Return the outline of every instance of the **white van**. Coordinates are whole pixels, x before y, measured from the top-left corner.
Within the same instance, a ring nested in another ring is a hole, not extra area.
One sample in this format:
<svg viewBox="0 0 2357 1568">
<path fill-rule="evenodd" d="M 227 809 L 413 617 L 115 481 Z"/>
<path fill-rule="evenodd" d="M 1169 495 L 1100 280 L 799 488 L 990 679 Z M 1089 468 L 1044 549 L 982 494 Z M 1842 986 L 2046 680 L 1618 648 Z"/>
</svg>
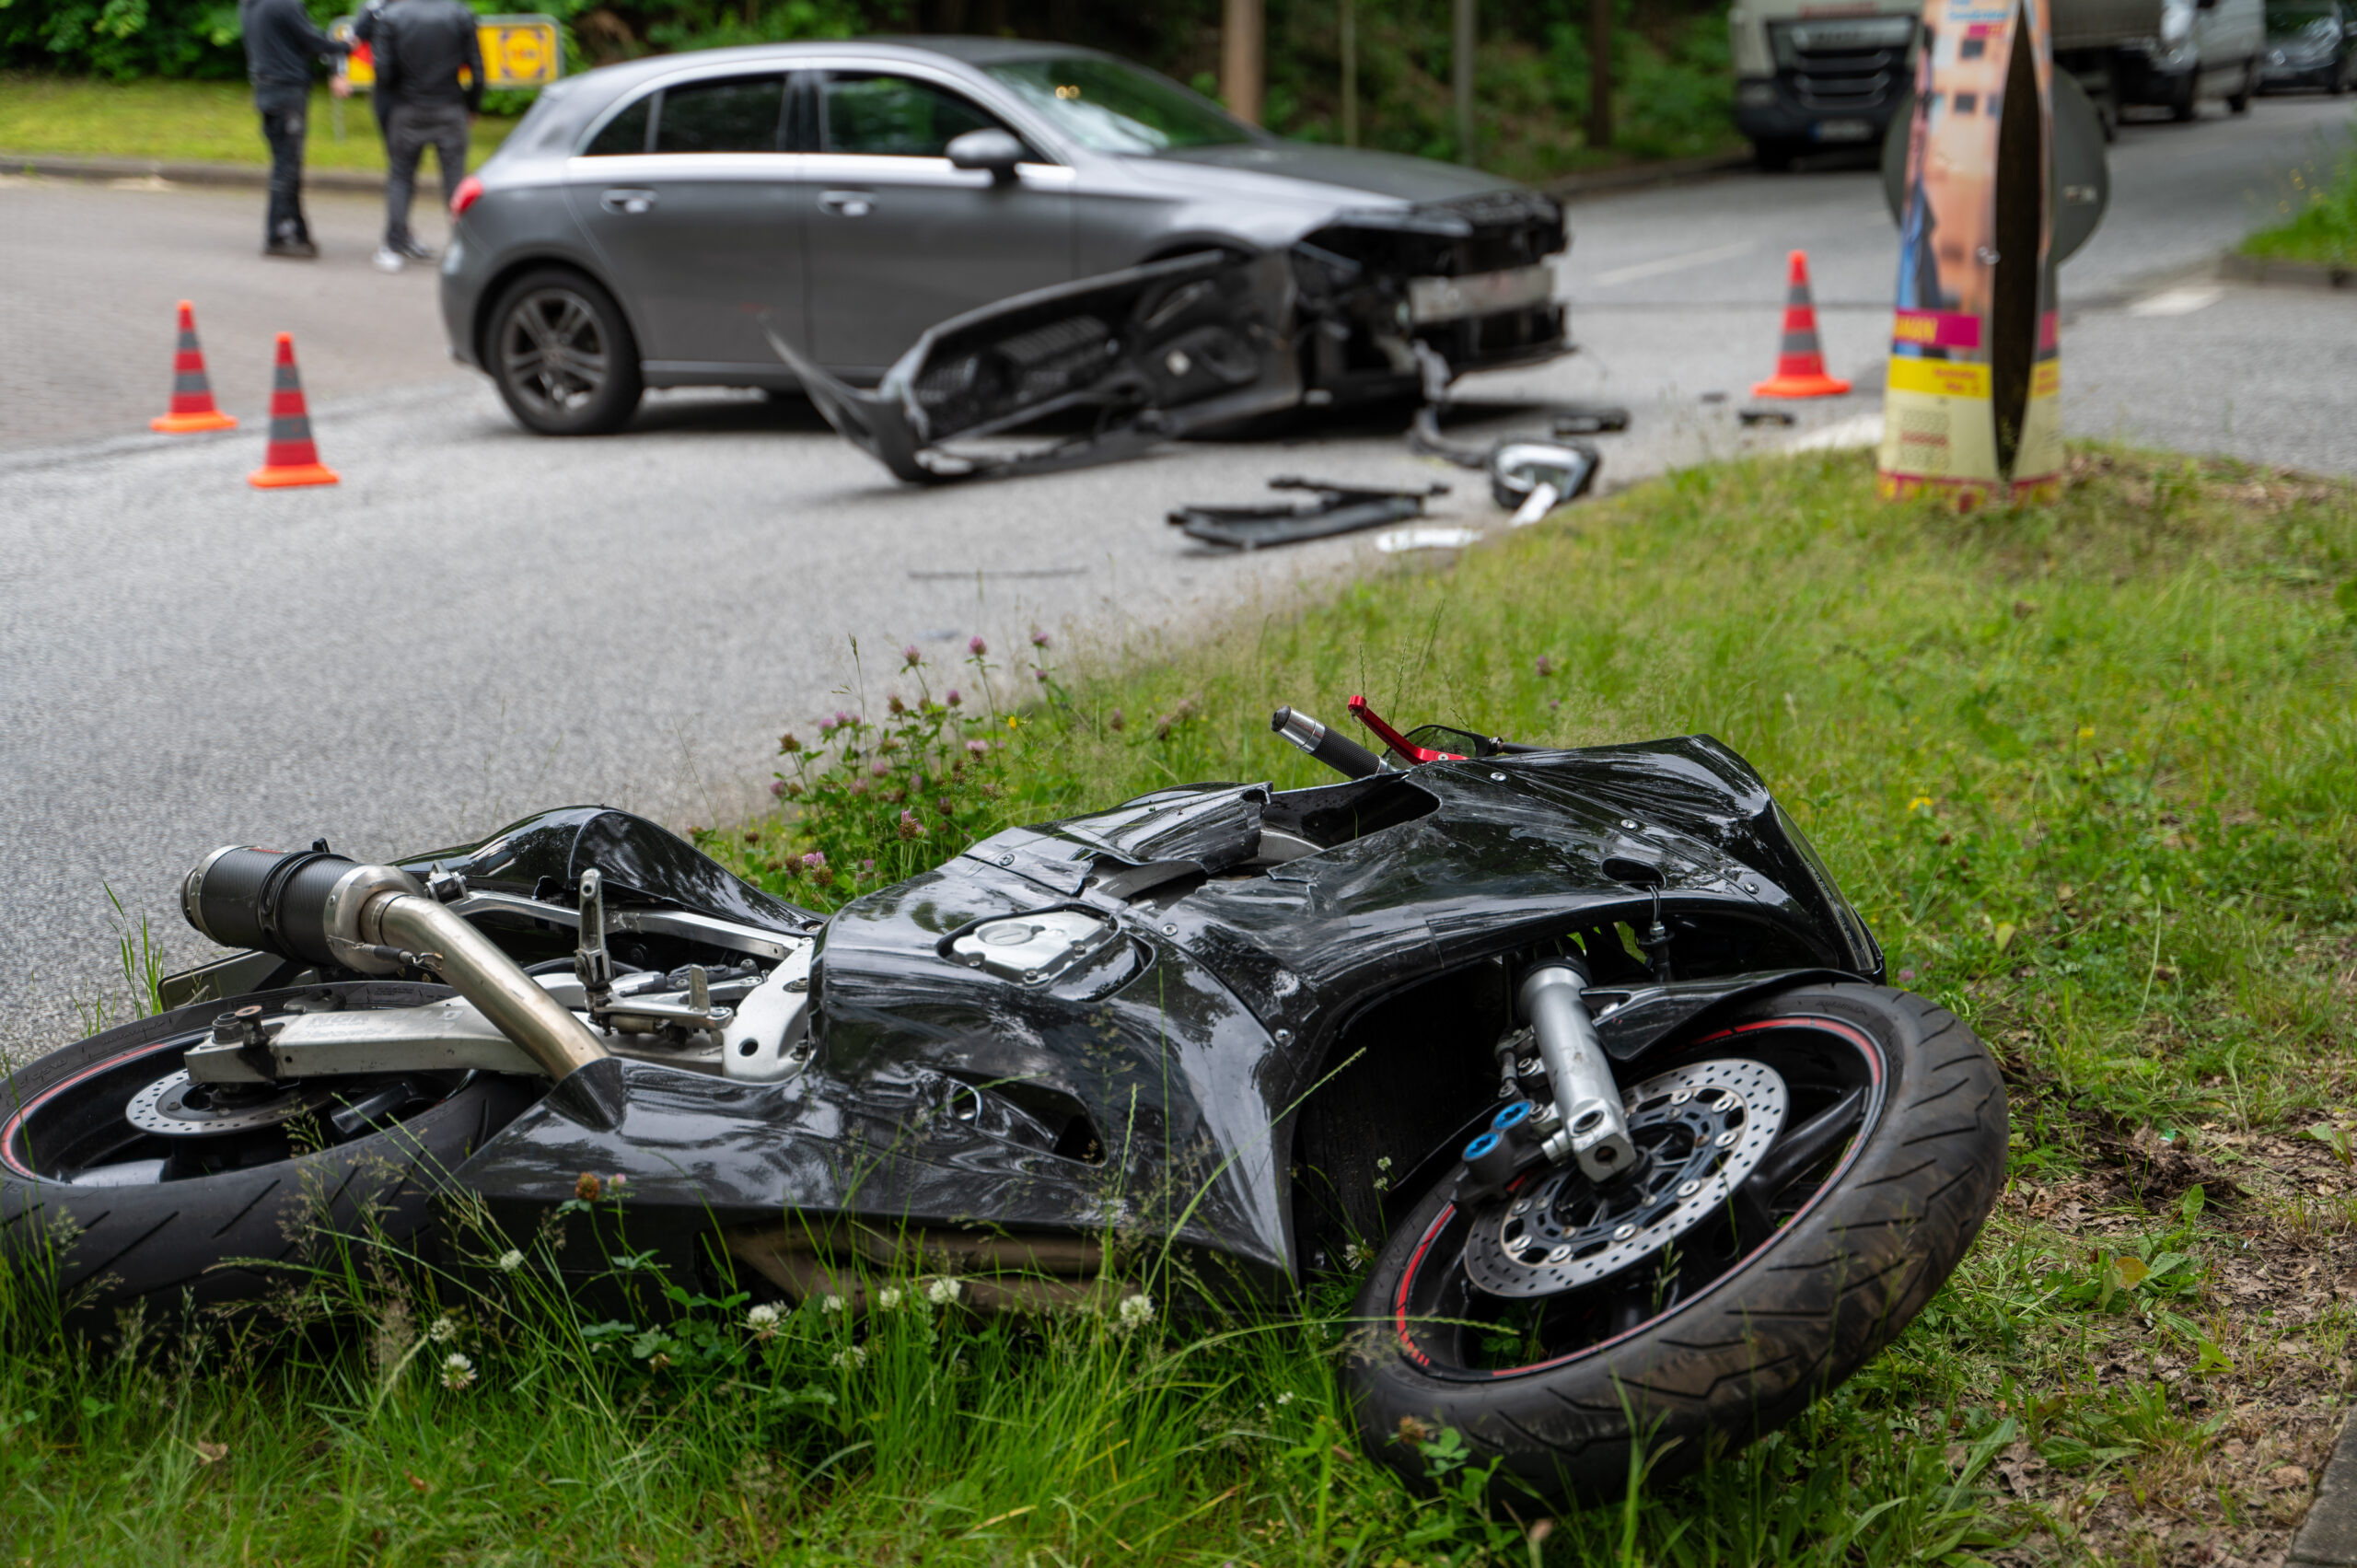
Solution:
<svg viewBox="0 0 2357 1568">
<path fill-rule="evenodd" d="M 2145 41 L 2139 59 L 2125 50 L 2116 87 L 2119 102 L 2167 107 L 2177 121 L 2194 120 L 2203 99 L 2223 98 L 2231 112 L 2246 113 L 2258 86 L 2265 50 L 2264 0 L 2163 0 L 2159 36 Z"/>
</svg>

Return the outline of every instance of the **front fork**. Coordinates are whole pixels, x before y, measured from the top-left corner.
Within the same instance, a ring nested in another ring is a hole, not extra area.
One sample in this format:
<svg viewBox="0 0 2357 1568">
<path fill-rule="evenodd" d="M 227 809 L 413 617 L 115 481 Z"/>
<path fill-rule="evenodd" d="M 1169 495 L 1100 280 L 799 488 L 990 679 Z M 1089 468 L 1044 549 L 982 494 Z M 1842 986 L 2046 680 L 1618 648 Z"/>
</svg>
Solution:
<svg viewBox="0 0 2357 1568">
<path fill-rule="evenodd" d="M 1634 1161 L 1622 1099 L 1583 996 L 1589 978 L 1574 961 L 1558 958 L 1540 963 L 1526 973 L 1516 992 L 1520 1011 L 1531 1026 L 1550 1087 L 1556 1124 L 1539 1146 L 1546 1160 L 1557 1166 L 1574 1158 L 1589 1180 L 1603 1185 L 1625 1172 Z"/>
</svg>

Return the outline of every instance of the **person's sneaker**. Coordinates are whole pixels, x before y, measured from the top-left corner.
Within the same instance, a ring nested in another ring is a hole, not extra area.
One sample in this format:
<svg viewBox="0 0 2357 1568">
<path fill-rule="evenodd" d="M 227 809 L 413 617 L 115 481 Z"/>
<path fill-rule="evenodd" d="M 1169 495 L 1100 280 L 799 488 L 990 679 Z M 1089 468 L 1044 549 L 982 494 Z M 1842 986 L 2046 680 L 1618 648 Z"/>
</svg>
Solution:
<svg viewBox="0 0 2357 1568">
<path fill-rule="evenodd" d="M 424 262 L 431 262 L 436 260 L 436 251 L 412 238 L 402 241 L 393 248 L 407 259 Z"/>
<path fill-rule="evenodd" d="M 309 240 L 291 239 L 275 241 L 266 245 L 262 252 L 265 257 L 287 259 L 316 260 L 319 254 L 317 245 Z"/>
<path fill-rule="evenodd" d="M 378 272 L 389 274 L 401 273 L 405 266 L 405 259 L 401 253 L 389 246 L 380 246 L 372 255 L 372 263 Z"/>
</svg>

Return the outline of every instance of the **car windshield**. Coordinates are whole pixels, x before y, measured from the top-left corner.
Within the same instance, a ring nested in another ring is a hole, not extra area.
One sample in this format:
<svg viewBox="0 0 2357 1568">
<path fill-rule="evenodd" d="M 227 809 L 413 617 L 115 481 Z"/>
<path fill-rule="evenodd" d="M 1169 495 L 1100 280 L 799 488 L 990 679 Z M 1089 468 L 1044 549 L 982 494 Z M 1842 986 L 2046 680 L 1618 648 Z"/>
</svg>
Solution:
<svg viewBox="0 0 2357 1568">
<path fill-rule="evenodd" d="M 2269 33 L 2280 36 L 2295 35 L 2305 31 L 2330 32 L 2338 23 L 2335 9 L 2330 4 L 2302 3 L 2270 5 L 2267 10 L 2267 26 Z"/>
<path fill-rule="evenodd" d="M 1253 134 L 1212 102 L 1160 75 L 1108 58 L 1073 57 L 1012 61 L 987 66 L 988 74 L 1013 90 L 1070 137 L 1097 152 L 1152 154 L 1173 149 L 1249 142 Z"/>
</svg>

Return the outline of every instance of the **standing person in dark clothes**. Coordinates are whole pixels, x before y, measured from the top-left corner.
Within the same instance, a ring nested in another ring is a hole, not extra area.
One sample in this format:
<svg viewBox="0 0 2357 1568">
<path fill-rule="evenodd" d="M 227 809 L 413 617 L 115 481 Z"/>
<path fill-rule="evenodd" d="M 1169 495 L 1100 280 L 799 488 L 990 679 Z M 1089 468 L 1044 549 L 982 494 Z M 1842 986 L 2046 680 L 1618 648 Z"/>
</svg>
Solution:
<svg viewBox="0 0 2357 1568">
<path fill-rule="evenodd" d="M 319 251 L 310 238 L 301 204 L 302 168 L 308 109 L 315 63 L 344 53 L 345 47 L 329 39 L 310 20 L 300 0 L 239 0 L 239 16 L 250 75 L 264 137 L 272 150 L 264 255 L 315 260 Z"/>
<path fill-rule="evenodd" d="M 435 149 L 446 202 L 464 175 L 470 123 L 481 105 L 484 73 L 474 13 L 459 0 L 390 0 L 377 16 L 372 31 L 377 91 L 381 95 L 389 164 L 386 238 L 373 259 L 379 271 L 400 272 L 407 260 L 432 261 L 434 250 L 413 238 L 408 222 L 419 161 L 428 145 Z"/>
</svg>

